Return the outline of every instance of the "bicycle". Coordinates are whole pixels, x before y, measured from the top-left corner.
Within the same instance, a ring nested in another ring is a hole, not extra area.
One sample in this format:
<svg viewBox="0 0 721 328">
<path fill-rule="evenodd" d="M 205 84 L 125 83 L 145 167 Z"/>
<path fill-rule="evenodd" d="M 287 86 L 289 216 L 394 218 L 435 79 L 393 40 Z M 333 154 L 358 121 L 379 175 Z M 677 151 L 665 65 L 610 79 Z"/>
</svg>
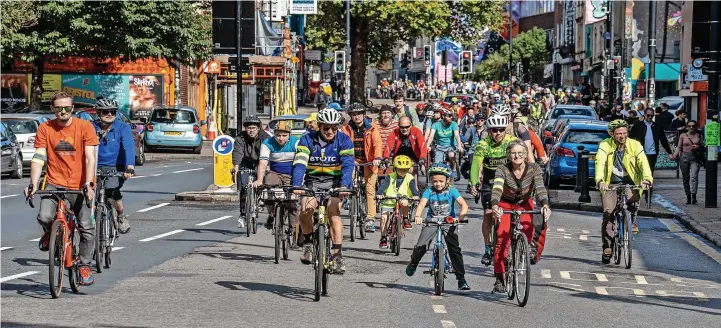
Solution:
<svg viewBox="0 0 721 328">
<path fill-rule="evenodd" d="M 319 191 L 315 191 L 309 188 L 303 187 L 292 187 L 287 190 L 288 194 L 297 191 L 302 191 L 305 196 L 319 198 L 318 207 L 314 214 L 313 241 L 313 247 L 314 251 L 313 258 L 313 265 L 315 276 L 314 300 L 319 301 L 321 295 L 327 295 L 329 275 L 333 273 L 334 264 L 331 255 L 331 244 L 329 226 L 330 219 L 326 210 L 327 204 L 331 197 L 335 197 L 344 192 L 353 193 L 352 189 L 341 188 Z"/>
<path fill-rule="evenodd" d="M 295 235 L 295 230 L 290 221 L 290 216 L 287 210 L 287 206 L 298 201 L 293 195 L 287 195 L 286 190 L 292 186 L 266 186 L 261 191 L 260 198 L 268 207 L 268 212 L 274 214 L 273 232 L 275 243 L 275 256 L 274 258 L 275 264 L 278 264 L 282 253 L 283 260 L 288 260 L 288 255 L 291 244 L 291 236 Z"/>
<path fill-rule="evenodd" d="M 435 295 L 440 296 L 444 290 L 444 281 L 447 274 L 456 272 L 451 265 L 446 246 L 444 242 L 443 233 L 443 225 L 456 226 L 463 223 L 468 223 L 468 219 L 459 220 L 450 216 L 432 216 L 431 219 L 426 220 L 426 226 L 431 225 L 436 225 L 436 241 L 434 245 L 432 260 L 431 265 L 431 269 L 424 271 L 424 274 L 431 274 L 434 278 L 434 289 Z"/>
<path fill-rule="evenodd" d="M 57 298 L 61 295 L 64 277 L 63 271 L 67 268 L 71 290 L 75 293 L 80 293 L 79 260 L 79 232 L 77 227 L 76 218 L 70 206 L 66 204 L 66 195 L 70 194 L 85 195 L 81 190 L 69 190 L 60 187 L 56 190 L 38 190 L 34 195 L 51 195 L 57 198 L 57 205 L 56 216 L 52 223 L 49 238 L 49 248 L 48 252 L 49 260 L 49 265 L 48 269 L 49 277 L 49 284 L 52 298 Z M 31 208 L 35 208 L 32 198 L 25 198 Z M 90 202 L 85 201 L 88 207 L 92 206 Z"/>
<path fill-rule="evenodd" d="M 415 213 L 415 206 L 418 202 L 418 199 L 410 198 L 405 195 L 397 195 L 392 197 L 384 196 L 376 199 L 380 202 L 384 200 L 396 200 L 395 208 L 390 214 L 386 223 L 386 228 L 390 249 L 394 254 L 395 256 L 399 256 L 401 249 L 401 241 L 404 235 L 403 228 L 403 224 L 405 220 L 410 220 L 411 216 L 411 213 Z M 403 200 L 409 200 L 409 205 L 408 214 L 402 218 L 401 215 L 400 201 Z M 380 209 L 380 204 L 378 206 Z"/>
<path fill-rule="evenodd" d="M 515 297 L 520 307 L 524 307 L 527 303 L 529 295 L 530 289 L 531 268 L 530 263 L 530 247 L 528 239 L 522 230 L 523 226 L 520 220 L 521 214 L 541 214 L 541 210 L 532 210 L 528 211 L 522 210 L 513 210 L 509 211 L 503 211 L 510 213 L 511 219 L 511 235 L 510 250 L 506 259 L 506 270 L 504 276 L 504 284 L 506 288 L 508 299 L 511 300 Z M 500 225 L 500 216 L 497 221 Z"/>
<path fill-rule="evenodd" d="M 240 174 L 246 173 L 248 176 L 247 184 L 243 186 L 238 186 L 237 190 L 241 195 L 242 193 L 241 187 L 245 192 L 245 204 L 244 208 L 240 208 L 240 213 L 238 219 L 238 228 L 246 227 L 246 236 L 249 237 L 251 233 L 256 235 L 257 231 L 257 221 L 258 215 L 256 201 L 255 188 L 249 187 L 247 186 L 254 181 L 256 175 L 255 170 L 246 168 L 240 168 L 235 174 L 235 180 L 237 184 L 240 180 L 238 178 Z"/>
<path fill-rule="evenodd" d="M 614 212 L 616 235 L 614 238 L 614 263 L 618 266 L 621 262 L 621 257 L 623 257 L 625 266 L 626 269 L 630 269 L 632 262 L 632 245 L 633 235 L 631 218 L 631 214 L 628 209 L 627 202 L 628 198 L 625 192 L 626 188 L 635 189 L 642 189 L 642 186 L 638 185 L 619 184 L 608 188 L 609 191 L 616 191 L 617 195 L 617 203 Z"/>
<path fill-rule="evenodd" d="M 94 214 L 94 218 L 96 233 L 95 248 L 96 272 L 102 273 L 103 268 L 110 268 L 111 262 L 110 254 L 115 242 L 119 236 L 117 225 L 117 212 L 107 199 L 105 186 L 108 178 L 121 177 L 125 175 L 120 172 L 109 173 L 101 171 L 96 174 L 97 180 L 97 188 L 96 205 Z"/>
<path fill-rule="evenodd" d="M 350 206 L 349 210 L 350 224 L 350 238 L 351 242 L 354 242 L 356 238 L 355 228 L 358 228 L 360 239 L 366 239 L 366 234 L 365 225 L 367 221 L 367 202 L 365 190 L 367 181 L 365 181 L 363 168 L 367 166 L 373 166 L 372 161 L 367 163 L 356 163 L 354 167 L 354 176 L 352 188 L 358 192 L 349 198 Z"/>
</svg>

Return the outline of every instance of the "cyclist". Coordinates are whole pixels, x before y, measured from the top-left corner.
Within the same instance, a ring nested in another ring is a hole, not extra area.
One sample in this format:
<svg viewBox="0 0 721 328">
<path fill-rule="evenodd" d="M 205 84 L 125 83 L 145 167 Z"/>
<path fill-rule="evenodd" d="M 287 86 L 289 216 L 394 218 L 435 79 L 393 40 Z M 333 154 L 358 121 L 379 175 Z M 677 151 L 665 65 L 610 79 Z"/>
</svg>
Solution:
<svg viewBox="0 0 721 328">
<path fill-rule="evenodd" d="M 432 129 L 433 124 L 441 121 L 441 112 L 442 108 L 440 104 L 436 103 L 432 103 L 427 110 L 427 115 L 430 114 L 430 117 L 427 118 L 422 129 L 424 136 L 426 144 L 428 144 L 429 139 Z"/>
<path fill-rule="evenodd" d="M 642 185 L 645 190 L 653 183 L 652 173 L 642 145 L 637 141 L 628 137 L 628 123 L 621 119 L 612 121 L 608 125 L 608 132 L 611 137 L 603 140 L 599 145 L 595 161 L 595 180 L 598 188 L 602 194 L 603 219 L 602 226 L 603 250 L 602 263 L 609 264 L 614 251 L 612 245 L 615 232 L 613 215 L 616 205 L 616 194 L 608 191 L 608 185 L 621 183 L 625 184 Z M 625 189 L 628 199 L 627 204 L 632 217 L 633 230 L 637 230 L 636 219 L 637 203 L 640 197 L 639 190 Z"/>
<path fill-rule="evenodd" d="M 451 169 L 446 163 L 435 163 L 428 169 L 433 183 L 423 193 L 415 214 L 415 223 L 420 225 L 423 221 L 422 216 L 423 209 L 428 205 L 427 216 L 430 220 L 433 216 L 450 216 L 461 220 L 465 217 L 469 207 L 456 188 L 450 185 Z M 456 226 L 450 226 L 445 233 L 445 240 L 447 244 L 450 258 L 458 283 L 459 290 L 470 290 L 470 287 L 464 277 L 465 273 L 463 256 L 460 245 Z M 406 269 L 406 274 L 411 277 L 415 272 L 419 263 L 436 233 L 436 228 L 432 226 L 423 227 L 413 251 L 410 262 Z M 461 207 L 460 214 L 456 210 L 456 201 Z"/>
<path fill-rule="evenodd" d="M 520 105 L 514 103 L 511 108 L 507 105 L 499 106 L 495 114 L 499 115 L 506 116 L 509 121 L 506 131 L 507 133 L 524 141 L 529 149 L 533 148 L 529 131 L 525 124 L 523 124 L 520 117 L 519 112 Z M 534 154 L 528 153 L 529 159 L 528 157 L 529 162 L 535 162 Z"/>
<path fill-rule="evenodd" d="M 403 93 L 399 93 L 394 96 L 394 114 L 393 119 L 397 121 L 402 117 L 406 116 L 410 117 L 413 125 L 420 128 L 421 126 L 418 114 L 416 111 L 410 110 L 408 106 L 405 105 Z"/>
<path fill-rule="evenodd" d="M 118 104 L 115 100 L 107 99 L 101 99 L 96 102 L 95 107 L 98 118 L 93 124 L 101 140 L 98 151 L 98 171 L 109 174 L 119 171 L 124 172 L 123 178 L 117 177 L 108 178 L 105 185 L 107 198 L 111 201 L 117 212 L 118 232 L 125 234 L 131 229 L 127 215 L 123 215 L 124 209 L 120 190 L 127 179 L 134 175 L 135 155 L 135 144 L 130 125 L 116 118 Z"/>
<path fill-rule="evenodd" d="M 425 124 L 425 122 L 428 117 L 426 114 L 426 110 L 427 104 L 425 103 L 418 103 L 415 108 L 416 109 L 416 113 L 418 117 L 419 121 L 419 125 L 417 127 L 422 130 Z"/>
<path fill-rule="evenodd" d="M 475 124 L 475 109 L 473 108 L 468 108 L 465 115 L 459 120 L 459 124 L 460 134 L 462 136 L 466 133 L 467 129 Z M 468 120 L 472 120 L 474 124 L 468 124 Z"/>
<path fill-rule="evenodd" d="M 382 140 L 386 140 L 391 133 L 398 128 L 398 120 L 394 119 L 394 115 L 393 108 L 388 105 L 383 105 L 380 109 L 378 122 L 378 126 L 381 137 Z"/>
<path fill-rule="evenodd" d="M 399 154 L 393 158 L 394 171 L 387 175 L 381 184 L 376 194 L 378 198 L 385 196 L 389 197 L 393 197 L 399 194 L 408 196 L 410 198 L 420 196 L 413 175 L 408 173 L 413 165 L 412 159 L 408 156 Z M 387 232 L 387 222 L 389 214 L 395 210 L 396 200 L 385 200 L 380 203 L 381 211 L 381 236 L 379 248 L 388 248 Z M 406 219 L 408 216 L 409 204 L 407 200 L 401 200 L 400 206 L 404 222 L 411 223 Z"/>
<path fill-rule="evenodd" d="M 325 108 L 318 113 L 319 132 L 306 133 L 301 137 L 293 163 L 292 180 L 292 186 L 304 186 L 317 190 L 326 190 L 340 187 L 351 188 L 354 165 L 354 152 L 352 139 L 344 133 L 338 133 L 341 117 L 339 113 L 333 109 Z M 334 197 L 330 198 L 327 208 L 330 219 L 331 237 L 334 268 L 333 272 L 341 274 L 346 271 L 342 259 L 343 224 L 340 215 L 341 198 L 347 197 L 348 193 L 341 193 L 339 198 Z M 301 261 L 304 265 L 312 263 L 313 257 L 312 235 L 313 231 L 313 214 L 318 205 L 318 200 L 314 197 L 301 197 L 301 212 L 299 218 L 299 222 L 305 241 Z M 297 194 L 303 194 L 303 191 L 296 191 Z"/>
<path fill-rule="evenodd" d="M 507 133 L 508 119 L 504 116 L 492 115 L 486 123 L 488 132 L 488 136 L 480 140 L 475 148 L 473 160 L 471 165 L 470 182 L 475 185 L 481 184 L 482 188 L 490 190 L 492 182 L 495 176 L 496 169 L 507 162 L 506 148 L 510 142 L 518 139 Z M 491 261 L 491 256 L 490 233 L 492 226 L 492 211 L 490 207 L 491 196 L 490 192 L 482 192 L 481 197 L 482 203 L 485 210 L 482 228 L 482 232 L 485 244 L 485 251 L 481 262 L 485 265 L 490 265 Z M 476 197 L 479 192 L 476 188 L 471 188 L 471 194 Z"/>
<path fill-rule="evenodd" d="M 517 139 L 508 144 L 506 148 L 508 160 L 506 164 L 498 166 L 493 183 L 491 200 L 492 208 L 495 217 L 501 217 L 501 221 L 497 229 L 497 238 L 494 255 L 494 271 L 496 278 L 493 291 L 504 293 L 505 289 L 503 276 L 505 272 L 505 262 L 510 241 L 510 214 L 503 215 L 503 210 L 534 210 L 534 194 L 543 206 L 542 211 L 544 220 L 548 220 L 550 213 L 549 203 L 547 191 L 543 183 L 542 169 L 537 163 L 529 163 L 527 154 L 529 150 L 523 142 Z M 520 218 L 523 225 L 523 232 L 530 242 L 534 235 L 534 227 L 531 214 L 523 214 Z"/>
<path fill-rule="evenodd" d="M 447 154 L 450 165 L 453 170 L 453 174 L 452 175 L 455 181 L 456 175 L 456 151 L 463 154 L 464 150 L 460 137 L 458 125 L 453 118 L 453 114 L 450 110 L 444 109 L 441 112 L 442 116 L 442 120 L 433 124 L 429 140 L 426 147 L 430 150 L 435 137 L 436 141 L 434 156 L 434 163 L 439 163 L 443 161 L 445 153 Z"/>
<path fill-rule="evenodd" d="M 351 118 L 350 123 L 342 127 L 341 131 L 350 137 L 353 142 L 355 159 L 356 163 L 362 164 L 371 161 L 373 165 L 364 167 L 365 190 L 366 196 L 367 219 L 365 228 L 367 232 L 375 232 L 376 203 L 374 198 L 378 176 L 378 167 L 381 161 L 383 153 L 383 143 L 378 125 L 372 122 L 372 120 L 365 118 L 366 107 L 358 103 L 349 105 L 348 112 Z"/>
<path fill-rule="evenodd" d="M 94 253 L 95 231 L 91 210 L 86 204 L 94 199 L 94 181 L 96 170 L 95 148 L 99 143 L 92 123 L 73 117 L 72 113 L 74 109 L 73 98 L 69 93 L 59 92 L 51 97 L 51 108 L 57 118 L 45 122 L 40 125 L 36 134 L 34 146 L 36 150 L 31 163 L 30 184 L 25 188 L 24 193 L 26 197 L 32 198 L 38 187 L 44 164 L 47 162 L 45 190 L 67 189 L 72 190 L 82 190 L 85 197 L 72 194 L 66 196 L 77 219 L 80 235 L 79 260 L 80 285 L 92 285 L 95 281 L 90 268 Z M 55 218 L 57 209 L 57 200 L 51 195 L 42 196 L 37 221 L 45 231 L 39 242 L 40 251 L 48 251 L 50 235 L 49 228 Z"/>
<path fill-rule="evenodd" d="M 308 117 L 303 120 L 307 124 L 306 128 L 306 132 L 314 131 L 318 131 L 317 116 L 317 112 L 313 113 L 311 113 Z"/>
<path fill-rule="evenodd" d="M 256 172 L 256 179 L 249 186 L 255 188 L 259 187 L 263 185 L 270 186 L 290 185 L 291 181 L 292 166 L 292 162 L 295 155 L 299 138 L 295 136 L 291 135 L 293 123 L 292 119 L 287 121 L 277 121 L 272 128 L 274 136 L 263 140 L 261 144 L 260 151 L 258 155 L 259 160 Z M 289 214 L 291 219 L 291 223 L 294 227 L 297 223 L 298 210 L 294 203 L 288 207 Z M 275 213 L 268 213 L 269 217 L 264 226 L 269 230 L 273 228 L 274 218 Z"/>
<path fill-rule="evenodd" d="M 405 118 L 401 118 L 398 129 L 392 132 L 384 142 L 383 154 L 383 158 L 394 158 L 395 156 L 402 155 L 408 156 L 414 163 L 418 163 L 426 158 L 428 154 L 423 134 L 417 127 L 411 125 L 410 119 Z"/>
<path fill-rule="evenodd" d="M 244 131 L 239 136 L 235 138 L 235 142 L 232 155 L 233 169 L 231 173 L 234 176 L 241 168 L 245 169 L 256 170 L 259 164 L 260 150 L 264 140 L 271 137 L 268 133 L 261 129 L 261 121 L 256 115 L 248 115 L 243 122 Z M 245 188 L 238 188 L 240 191 L 240 204 L 241 216 L 245 216 Z M 241 181 L 236 181 L 238 186 L 248 186 L 248 172 L 242 172 L 239 177 Z M 239 223 L 244 222 L 239 219 Z"/>
</svg>

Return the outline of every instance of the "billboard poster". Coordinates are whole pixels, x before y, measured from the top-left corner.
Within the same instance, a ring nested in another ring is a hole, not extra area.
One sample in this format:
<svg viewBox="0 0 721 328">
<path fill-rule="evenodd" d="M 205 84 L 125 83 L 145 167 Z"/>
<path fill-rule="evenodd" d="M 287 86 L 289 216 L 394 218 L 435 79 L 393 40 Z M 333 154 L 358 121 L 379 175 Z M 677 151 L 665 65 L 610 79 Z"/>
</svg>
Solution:
<svg viewBox="0 0 721 328">
<path fill-rule="evenodd" d="M 138 119 L 142 117 L 148 117 L 152 108 L 163 104 L 163 79 L 162 75 L 131 75 L 129 78 L 129 117 L 132 119 Z"/>
<path fill-rule="evenodd" d="M 659 147 L 659 148 L 655 170 L 677 170 L 679 166 L 679 162 L 671 160 L 668 153 L 666 153 L 663 147 Z M 664 131 L 668 140 L 671 151 L 674 153 L 678 144 L 679 136 L 679 131 Z"/>
<path fill-rule="evenodd" d="M 0 77 L 0 95 L 2 106 L 2 110 L 18 108 L 25 105 L 29 96 L 29 74 L 2 74 Z"/>
<path fill-rule="evenodd" d="M 608 0 L 598 1 L 586 0 L 585 7 L 585 24 L 587 25 L 595 23 L 600 21 L 606 19 L 608 11 Z"/>
<path fill-rule="evenodd" d="M 41 101 L 45 102 L 51 100 L 53 95 L 61 90 L 62 86 L 62 75 L 58 74 L 44 74 L 43 77 L 43 92 L 41 96 Z M 28 80 L 31 80 L 32 75 L 28 73 Z M 28 95 L 28 101 L 30 96 Z"/>
<path fill-rule="evenodd" d="M 127 106 L 128 101 L 127 88 L 127 76 L 119 75 L 105 75 L 83 74 L 63 74 L 62 81 L 62 90 L 73 96 L 76 104 L 94 105 L 98 98 L 112 99 L 118 102 L 121 108 L 126 114 L 128 113 Z"/>
</svg>

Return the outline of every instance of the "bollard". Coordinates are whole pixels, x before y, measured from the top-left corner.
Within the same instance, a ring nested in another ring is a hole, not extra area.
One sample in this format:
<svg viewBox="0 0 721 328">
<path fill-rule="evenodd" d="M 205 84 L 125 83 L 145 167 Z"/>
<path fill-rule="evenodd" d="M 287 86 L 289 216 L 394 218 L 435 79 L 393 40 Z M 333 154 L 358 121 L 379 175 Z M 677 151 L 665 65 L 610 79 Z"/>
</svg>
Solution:
<svg viewBox="0 0 721 328">
<path fill-rule="evenodd" d="M 581 145 L 580 144 L 577 148 L 577 166 L 576 183 L 575 185 L 574 192 L 580 192 L 581 190 L 581 178 L 582 174 L 581 159 L 581 151 L 583 151 L 585 147 Z"/>
<path fill-rule="evenodd" d="M 590 203 L 591 199 L 589 191 L 589 162 L 590 152 L 587 150 L 579 150 L 579 171 L 582 167 L 582 172 L 579 200 L 579 202 L 586 203 Z"/>
</svg>

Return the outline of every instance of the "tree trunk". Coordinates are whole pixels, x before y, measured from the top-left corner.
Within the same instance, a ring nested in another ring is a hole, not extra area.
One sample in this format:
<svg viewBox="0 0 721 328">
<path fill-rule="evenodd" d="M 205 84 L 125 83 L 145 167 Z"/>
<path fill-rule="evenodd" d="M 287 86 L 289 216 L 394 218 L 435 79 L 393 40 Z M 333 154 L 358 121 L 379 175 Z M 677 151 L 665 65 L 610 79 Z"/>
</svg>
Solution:
<svg viewBox="0 0 721 328">
<path fill-rule="evenodd" d="M 43 87 L 44 69 L 45 60 L 44 57 L 37 57 L 32 64 L 32 76 L 31 87 L 30 108 L 33 110 L 42 110 L 42 102 L 41 97 L 44 91 Z"/>
<path fill-rule="evenodd" d="M 367 20 L 358 19 L 351 16 L 351 36 L 350 34 L 351 49 L 350 87 L 351 85 L 350 103 L 354 102 L 365 103 L 366 99 L 365 87 L 366 69 L 366 60 L 367 46 L 369 31 L 369 26 Z"/>
</svg>

